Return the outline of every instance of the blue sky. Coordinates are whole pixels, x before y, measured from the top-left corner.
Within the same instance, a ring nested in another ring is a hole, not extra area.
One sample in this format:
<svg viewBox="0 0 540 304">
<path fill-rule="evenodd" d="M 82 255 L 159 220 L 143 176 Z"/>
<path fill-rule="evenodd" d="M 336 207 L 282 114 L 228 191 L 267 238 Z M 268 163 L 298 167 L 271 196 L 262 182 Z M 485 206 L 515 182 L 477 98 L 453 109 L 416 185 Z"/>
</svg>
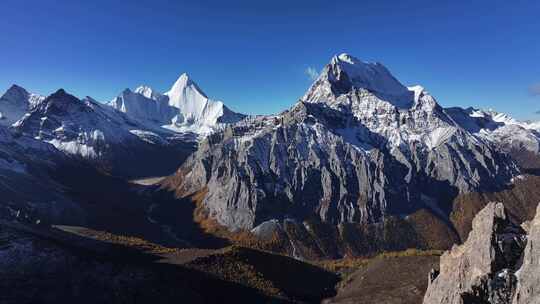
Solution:
<svg viewBox="0 0 540 304">
<path fill-rule="evenodd" d="M 165 92 L 182 72 L 187 72 L 210 97 L 221 99 L 234 110 L 250 113 L 274 113 L 288 108 L 306 91 L 311 82 L 309 72 L 320 71 L 335 53 L 347 52 L 363 60 L 383 62 L 405 85 L 421 84 L 429 90 L 443 106 L 475 106 L 508 112 L 520 119 L 540 119 L 536 111 L 540 110 L 540 1 L 293 1 L 206 1 L 138 1 L 104 0 L 86 1 L 64 0 L 2 0 L 0 23 L 0 90 L 5 90 L 14 82 L 33 92 L 48 94 L 61 87 L 80 97 L 88 95 L 103 101 L 110 100 L 125 88 L 146 84 Z"/>
</svg>

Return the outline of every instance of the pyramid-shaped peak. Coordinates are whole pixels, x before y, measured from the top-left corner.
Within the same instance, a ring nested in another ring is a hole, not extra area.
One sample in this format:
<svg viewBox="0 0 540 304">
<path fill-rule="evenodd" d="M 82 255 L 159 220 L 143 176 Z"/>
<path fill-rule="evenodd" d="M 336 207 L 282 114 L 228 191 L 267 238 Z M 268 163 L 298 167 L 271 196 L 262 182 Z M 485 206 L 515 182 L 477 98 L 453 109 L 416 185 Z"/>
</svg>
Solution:
<svg viewBox="0 0 540 304">
<path fill-rule="evenodd" d="M 166 95 L 170 96 L 176 96 L 183 95 L 189 92 L 188 94 L 195 94 L 200 95 L 205 98 L 207 98 L 206 94 L 201 90 L 195 82 L 191 79 L 187 73 L 180 74 L 180 76 Z"/>
<path fill-rule="evenodd" d="M 185 72 L 181 74 L 178 80 L 187 81 L 190 79 L 189 75 Z"/>
<path fill-rule="evenodd" d="M 50 95 L 45 99 L 45 103 L 74 103 L 78 104 L 80 103 L 80 99 L 75 96 L 68 93 L 63 89 L 62 88 L 57 90 L 57 91 Z"/>
<path fill-rule="evenodd" d="M 182 73 L 178 78 L 174 84 L 173 87 L 185 87 L 189 85 L 194 83 L 191 79 L 187 73 Z"/>
<path fill-rule="evenodd" d="M 66 95 L 70 95 L 62 88 L 59 89 L 50 96 L 52 97 L 60 97 Z"/>
<path fill-rule="evenodd" d="M 13 91 L 24 92 L 28 92 L 24 88 L 16 84 L 14 84 L 6 91 Z"/>
<path fill-rule="evenodd" d="M 21 99 L 27 99 L 29 95 L 28 91 L 25 89 L 15 84 L 13 84 L 5 93 L 2 97 L 2 99 L 16 100 Z"/>
</svg>

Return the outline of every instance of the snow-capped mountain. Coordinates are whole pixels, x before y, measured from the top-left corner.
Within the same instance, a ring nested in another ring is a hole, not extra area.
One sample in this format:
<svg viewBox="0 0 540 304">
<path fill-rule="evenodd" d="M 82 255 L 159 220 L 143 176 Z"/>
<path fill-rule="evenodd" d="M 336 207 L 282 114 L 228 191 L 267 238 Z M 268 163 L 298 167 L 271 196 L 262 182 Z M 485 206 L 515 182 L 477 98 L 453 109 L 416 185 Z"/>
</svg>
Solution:
<svg viewBox="0 0 540 304">
<path fill-rule="evenodd" d="M 535 130 L 539 132 L 540 132 L 540 121 L 536 122 L 529 122 L 525 123 L 526 128 L 528 129 Z"/>
<path fill-rule="evenodd" d="M 0 125 L 6 126 L 10 126 L 22 117 L 22 116 L 33 108 L 42 101 L 45 97 L 36 94 L 32 94 L 28 92 L 23 88 L 16 85 L 13 85 L 6 91 L 4 95 L 0 97 Z"/>
<path fill-rule="evenodd" d="M 114 108 L 125 113 L 132 118 L 145 123 L 149 122 L 155 125 L 177 132 L 192 132 L 204 136 L 210 134 L 219 126 L 225 123 L 234 123 L 244 118 L 244 115 L 233 112 L 229 109 L 220 101 L 216 101 L 208 98 L 192 79 L 185 73 L 181 75 L 168 92 L 161 94 L 146 86 L 141 86 L 134 91 L 126 90 L 119 96 L 109 103 Z"/>
<path fill-rule="evenodd" d="M 134 120 L 153 127 L 159 127 L 171 121 L 175 115 L 176 109 L 170 106 L 169 105 L 167 99 L 162 95 L 147 87 L 140 87 L 133 91 L 126 89 L 117 97 L 108 104 L 119 111 L 124 113 Z"/>
<path fill-rule="evenodd" d="M 460 108 L 449 108 L 445 110 L 453 119 L 473 134 L 479 137 L 489 141 L 508 152 L 514 152 L 524 150 L 531 152 L 535 154 L 540 154 L 540 123 L 528 122 L 522 122 L 515 119 L 506 114 L 496 112 L 491 110 L 485 111 L 477 109 L 471 108 L 464 109 Z"/>
<path fill-rule="evenodd" d="M 243 119 L 244 115 L 232 112 L 222 102 L 209 99 L 187 75 L 183 74 L 166 94 L 159 93 L 147 86 L 142 86 L 133 91 L 126 89 L 109 104 L 102 104 L 89 97 L 81 100 L 60 90 L 48 97 L 28 93 L 24 88 L 14 85 L 0 98 L 0 125 L 11 126 L 22 133 L 51 144 L 68 155 L 74 155 L 90 161 L 109 171 L 124 176 L 168 174 L 178 167 L 196 143 L 197 136 L 203 137 L 228 123 L 233 123 Z M 136 162 L 149 157 L 156 157 L 156 163 L 142 162 L 142 167 L 146 166 L 148 170 L 132 166 L 129 162 Z"/>
<path fill-rule="evenodd" d="M 179 196 L 204 191 L 203 206 L 208 210 L 209 216 L 230 229 L 251 229 L 267 220 L 293 218 L 300 221 L 315 216 L 328 223 L 372 223 L 381 221 L 388 215 L 404 215 L 425 207 L 442 218 L 447 218 L 450 211 L 449 201 L 458 193 L 495 189 L 504 185 L 520 171 L 508 156 L 455 122 L 426 90 L 419 86 L 410 88 L 404 86 L 381 64 L 364 62 L 346 54 L 333 57 L 302 99 L 289 110 L 279 115 L 247 119 L 209 137 L 165 185 L 176 190 Z"/>
<path fill-rule="evenodd" d="M 89 97 L 81 100 L 67 93 L 63 89 L 58 91 L 44 99 L 12 126 L 20 133 L 51 144 L 67 154 L 78 156 L 116 174 L 124 176 L 132 176 L 136 171 L 145 172 L 149 174 L 166 174 L 174 164 L 180 164 L 192 144 L 186 144 L 186 138 L 167 130 L 156 128 L 152 129 L 133 120 L 123 113 L 96 101 Z M 144 162 L 141 168 L 133 168 L 132 164 L 151 156 L 156 157 L 155 163 L 148 165 L 148 170 L 144 170 Z"/>
</svg>

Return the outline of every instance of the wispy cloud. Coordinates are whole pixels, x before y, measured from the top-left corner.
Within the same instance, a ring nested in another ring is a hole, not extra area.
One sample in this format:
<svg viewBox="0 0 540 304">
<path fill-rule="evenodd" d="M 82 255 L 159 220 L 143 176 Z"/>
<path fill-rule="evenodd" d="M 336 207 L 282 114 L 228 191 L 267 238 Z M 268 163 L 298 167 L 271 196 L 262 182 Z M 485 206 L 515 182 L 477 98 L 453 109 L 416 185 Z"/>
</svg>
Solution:
<svg viewBox="0 0 540 304">
<path fill-rule="evenodd" d="M 540 115 L 540 110 L 539 110 L 534 113 Z"/>
<path fill-rule="evenodd" d="M 317 79 L 319 74 L 315 68 L 310 66 L 305 70 L 305 74 L 309 77 L 309 79 L 313 81 Z"/>
<path fill-rule="evenodd" d="M 529 93 L 533 96 L 540 96 L 540 83 L 538 83 L 531 85 L 529 88 Z"/>
</svg>

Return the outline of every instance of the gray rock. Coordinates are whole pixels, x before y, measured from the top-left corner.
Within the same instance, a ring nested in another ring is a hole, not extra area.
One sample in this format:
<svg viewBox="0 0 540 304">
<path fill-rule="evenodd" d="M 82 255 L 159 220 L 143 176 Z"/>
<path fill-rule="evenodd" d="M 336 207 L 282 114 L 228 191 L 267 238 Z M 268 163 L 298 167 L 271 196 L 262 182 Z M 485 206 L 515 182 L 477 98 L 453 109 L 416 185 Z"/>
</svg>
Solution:
<svg viewBox="0 0 540 304">
<path fill-rule="evenodd" d="M 528 241 L 524 251 L 523 259 L 523 263 L 520 269 L 517 273 L 518 283 L 513 303 L 517 304 L 536 303 L 540 303 L 540 205 L 539 205 L 534 219 L 528 224 Z"/>
<path fill-rule="evenodd" d="M 502 203 L 490 203 L 477 214 L 473 221 L 473 228 L 465 243 L 459 246 L 455 245 L 451 250 L 444 253 L 440 260 L 440 273 L 436 275 L 430 273 L 430 278 L 428 288 L 424 298 L 424 304 L 443 303 L 447 304 L 478 303 L 510 303 L 516 286 L 517 280 L 515 273 L 519 265 L 526 239 L 525 231 L 510 221 Z"/>
</svg>

